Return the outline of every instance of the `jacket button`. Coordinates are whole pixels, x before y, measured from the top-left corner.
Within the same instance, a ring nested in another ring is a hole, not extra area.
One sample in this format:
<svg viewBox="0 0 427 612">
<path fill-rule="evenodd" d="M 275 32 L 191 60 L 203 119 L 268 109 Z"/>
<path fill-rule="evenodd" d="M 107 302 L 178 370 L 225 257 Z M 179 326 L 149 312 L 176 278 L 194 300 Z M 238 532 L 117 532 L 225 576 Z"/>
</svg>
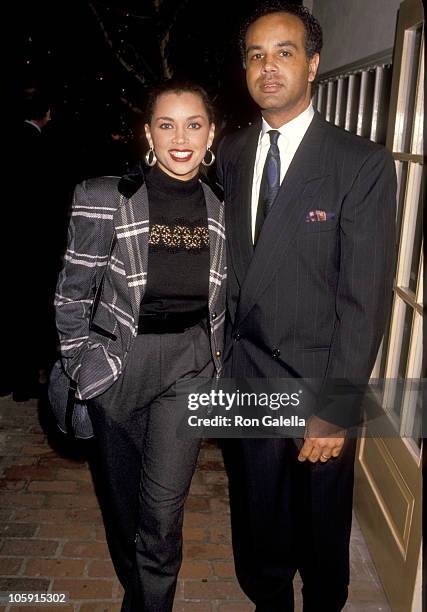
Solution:
<svg viewBox="0 0 427 612">
<path fill-rule="evenodd" d="M 272 356 L 275 358 L 279 358 L 280 354 L 280 349 L 276 348 L 272 350 Z"/>
<path fill-rule="evenodd" d="M 217 356 L 215 357 L 220 357 L 221 355 L 221 351 L 217 350 L 219 351 L 216 351 L 215 355 Z"/>
<path fill-rule="evenodd" d="M 212 319 L 215 320 L 217 316 L 217 313 L 215 312 L 213 312 L 211 316 Z"/>
<path fill-rule="evenodd" d="M 233 337 L 235 341 L 239 341 L 242 337 L 240 333 L 239 332 L 235 332 L 233 336 Z"/>
</svg>

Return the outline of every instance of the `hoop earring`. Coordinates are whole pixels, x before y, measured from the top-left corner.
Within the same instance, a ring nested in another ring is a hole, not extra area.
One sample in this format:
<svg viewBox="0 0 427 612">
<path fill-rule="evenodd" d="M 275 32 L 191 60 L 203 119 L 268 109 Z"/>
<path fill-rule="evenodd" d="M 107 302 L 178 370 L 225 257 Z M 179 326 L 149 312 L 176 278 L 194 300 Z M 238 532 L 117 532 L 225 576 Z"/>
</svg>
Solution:
<svg viewBox="0 0 427 612">
<path fill-rule="evenodd" d="M 201 164 L 207 167 L 211 166 L 214 162 L 215 160 L 215 156 L 213 152 L 211 150 L 209 146 L 207 148 L 207 153 L 210 153 L 210 157 L 211 155 L 209 162 L 206 162 L 204 157 Z"/>
<path fill-rule="evenodd" d="M 157 160 L 153 147 L 150 147 L 149 152 L 148 150 L 145 156 L 145 160 L 146 164 L 150 167 L 152 167 L 156 164 Z"/>
</svg>

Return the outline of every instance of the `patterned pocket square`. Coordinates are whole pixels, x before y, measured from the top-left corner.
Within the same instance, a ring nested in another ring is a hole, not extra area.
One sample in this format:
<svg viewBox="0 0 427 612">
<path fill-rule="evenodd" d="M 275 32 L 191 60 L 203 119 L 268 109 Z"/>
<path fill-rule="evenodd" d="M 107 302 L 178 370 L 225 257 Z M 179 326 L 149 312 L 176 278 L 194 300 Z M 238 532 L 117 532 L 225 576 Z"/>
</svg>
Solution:
<svg viewBox="0 0 427 612">
<path fill-rule="evenodd" d="M 322 210 L 313 210 L 308 213 L 305 220 L 307 222 L 324 222 L 328 220 L 332 219 L 335 217 L 335 213 L 331 212 L 327 212 Z"/>
</svg>

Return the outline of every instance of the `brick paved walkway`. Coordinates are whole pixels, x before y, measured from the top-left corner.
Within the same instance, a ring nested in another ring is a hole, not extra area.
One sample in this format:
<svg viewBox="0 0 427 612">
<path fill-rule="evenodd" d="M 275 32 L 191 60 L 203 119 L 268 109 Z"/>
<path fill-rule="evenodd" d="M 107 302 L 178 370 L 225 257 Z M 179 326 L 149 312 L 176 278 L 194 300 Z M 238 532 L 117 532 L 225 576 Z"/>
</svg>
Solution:
<svg viewBox="0 0 427 612">
<path fill-rule="evenodd" d="M 0 606 L 0 612 L 30 612 L 34 610 L 74 612 L 114 612 L 120 610 L 122 590 L 114 575 L 105 540 L 101 517 L 86 460 L 88 444 L 70 445 L 57 434 L 45 409 L 37 407 L 37 402 L 15 403 L 9 398 L 0 398 L 0 592 L 13 591 L 69 592 L 70 603 L 62 606 Z M 184 562 L 180 573 L 174 612 L 248 612 L 254 609 L 240 589 L 235 578 L 232 559 L 226 480 L 220 453 L 215 444 L 204 443 L 186 506 L 184 537 Z M 388 610 L 360 532 L 355 525 L 352 541 L 352 568 L 354 584 L 346 611 Z M 300 608 L 299 588 L 296 584 L 297 612 Z"/>
</svg>

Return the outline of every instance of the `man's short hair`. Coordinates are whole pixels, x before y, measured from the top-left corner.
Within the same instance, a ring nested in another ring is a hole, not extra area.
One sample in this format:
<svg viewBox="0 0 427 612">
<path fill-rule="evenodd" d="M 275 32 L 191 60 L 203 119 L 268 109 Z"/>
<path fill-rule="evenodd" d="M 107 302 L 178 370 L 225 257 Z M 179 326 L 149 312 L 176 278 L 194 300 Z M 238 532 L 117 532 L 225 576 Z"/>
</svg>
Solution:
<svg viewBox="0 0 427 612">
<path fill-rule="evenodd" d="M 34 88 L 24 90 L 23 108 L 24 114 L 24 119 L 31 120 L 41 120 L 45 118 L 50 108 L 50 104 L 46 95 L 40 91 Z"/>
<path fill-rule="evenodd" d="M 299 18 L 303 22 L 305 33 L 305 48 L 306 54 L 309 59 L 315 54 L 320 52 L 322 48 L 323 42 L 322 30 L 320 24 L 307 8 L 301 5 L 290 2 L 277 0 L 268 0 L 257 7 L 254 12 L 249 15 L 242 24 L 239 33 L 239 43 L 242 60 L 244 65 L 246 62 L 246 44 L 245 42 L 247 31 L 252 24 L 260 18 L 267 15 L 277 13 L 285 13 L 293 15 Z"/>
</svg>

